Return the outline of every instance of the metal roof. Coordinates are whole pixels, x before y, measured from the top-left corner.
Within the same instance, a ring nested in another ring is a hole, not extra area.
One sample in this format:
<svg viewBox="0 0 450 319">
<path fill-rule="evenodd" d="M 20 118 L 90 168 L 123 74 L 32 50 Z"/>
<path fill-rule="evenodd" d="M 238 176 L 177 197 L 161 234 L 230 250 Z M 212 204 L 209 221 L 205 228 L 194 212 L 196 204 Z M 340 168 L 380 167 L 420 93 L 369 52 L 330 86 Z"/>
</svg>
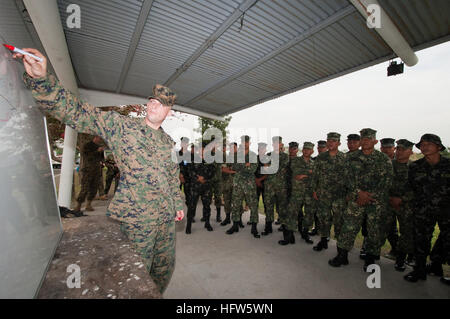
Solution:
<svg viewBox="0 0 450 319">
<path fill-rule="evenodd" d="M 220 116 L 232 113 L 254 105 L 389 59 L 394 57 L 392 50 L 376 32 L 366 26 L 366 21 L 348 0 L 207 0 L 57 0 L 72 61 L 80 87 L 143 97 L 147 96 L 155 83 L 162 83 L 174 89 L 179 96 L 176 104 Z M 450 0 L 379 0 L 380 4 L 392 20 L 411 47 L 416 50 L 450 40 Z M 65 24 L 68 14 L 65 10 L 69 4 L 78 4 L 81 9 L 81 29 L 71 29 Z"/>
</svg>

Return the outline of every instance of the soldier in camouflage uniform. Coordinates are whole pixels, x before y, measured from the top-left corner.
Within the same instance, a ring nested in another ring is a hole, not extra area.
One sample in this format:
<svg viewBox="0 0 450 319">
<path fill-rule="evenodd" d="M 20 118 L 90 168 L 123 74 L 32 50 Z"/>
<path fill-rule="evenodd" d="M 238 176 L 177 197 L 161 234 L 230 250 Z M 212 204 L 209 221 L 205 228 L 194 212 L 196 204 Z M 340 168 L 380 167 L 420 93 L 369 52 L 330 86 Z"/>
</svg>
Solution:
<svg viewBox="0 0 450 319">
<path fill-rule="evenodd" d="M 397 247 L 398 239 L 399 239 L 397 225 L 397 220 L 393 211 L 388 207 L 384 213 L 382 220 L 384 221 L 386 228 L 386 236 L 391 246 L 391 251 L 384 257 L 392 258 L 396 256 Z M 393 161 L 395 160 L 395 139 L 391 138 L 384 138 L 380 140 L 381 146 L 380 151 L 384 153 Z M 381 245 L 382 247 L 385 241 L 384 239 Z"/>
<path fill-rule="evenodd" d="M 236 172 L 232 170 L 233 163 L 236 163 L 237 159 L 237 143 L 229 143 L 230 148 L 229 153 L 225 161 L 222 165 L 222 183 L 223 187 L 224 207 L 226 216 L 225 220 L 221 223 L 221 227 L 231 223 L 232 202 L 233 182 L 234 175 Z"/>
<path fill-rule="evenodd" d="M 120 172 L 112 154 L 109 154 L 106 159 L 105 164 L 107 168 L 106 177 L 105 193 L 108 194 L 111 185 L 113 180 L 114 180 L 115 184 L 114 189 L 114 193 L 116 192 L 118 185 L 120 177 Z"/>
<path fill-rule="evenodd" d="M 401 139 L 397 141 L 397 147 L 395 153 L 395 159 L 392 160 L 394 176 L 392 186 L 389 192 L 389 204 L 388 209 L 392 217 L 391 222 L 395 223 L 399 222 L 400 235 L 398 240 L 396 252 L 396 260 L 395 269 L 398 271 L 403 271 L 406 269 L 405 264 L 406 255 L 414 253 L 413 232 L 413 216 L 410 203 L 413 197 L 411 189 L 408 183 L 408 174 L 409 158 L 413 153 L 412 149 L 415 144 L 405 139 Z M 387 225 L 386 230 L 392 229 L 392 225 Z"/>
<path fill-rule="evenodd" d="M 95 136 L 93 140 L 83 145 L 81 152 L 82 152 L 83 160 L 81 164 L 81 189 L 77 199 L 77 206 L 73 209 L 80 212 L 81 206 L 87 197 L 86 211 L 94 211 L 94 209 L 91 205 L 93 199 L 94 199 L 98 189 L 98 184 L 101 177 L 101 165 L 100 161 L 102 160 L 104 148 L 100 146 L 101 142 L 101 138 L 99 136 Z"/>
<path fill-rule="evenodd" d="M 340 233 L 342 225 L 343 213 L 346 205 L 345 196 L 345 183 L 342 177 L 342 172 L 344 171 L 346 155 L 337 149 L 340 145 L 340 134 L 335 132 L 331 132 L 327 134 L 327 147 L 328 151 L 319 154 L 314 162 L 314 169 L 312 179 L 312 184 L 313 196 L 316 201 L 317 213 L 319 221 L 319 228 L 318 232 L 321 238 L 317 245 L 312 248 L 316 251 L 320 251 L 328 248 L 327 240 L 330 236 L 331 225 L 334 225 L 334 230 L 336 237 Z"/>
<path fill-rule="evenodd" d="M 257 230 L 258 217 L 258 205 L 255 194 L 256 194 L 255 172 L 257 168 L 257 155 L 253 152 L 249 150 L 250 142 L 250 136 L 241 136 L 242 143 L 241 146 L 238 150 L 237 155 L 237 162 L 232 164 L 232 168 L 236 173 L 233 179 L 232 206 L 232 214 L 233 226 L 225 233 L 232 234 L 239 231 L 239 222 L 241 222 L 242 214 L 242 203 L 244 199 L 251 212 L 250 219 L 252 226 L 251 232 L 256 239 L 260 237 Z"/>
<path fill-rule="evenodd" d="M 409 164 L 408 178 L 413 194 L 412 208 L 414 217 L 414 232 L 416 264 L 413 271 L 404 277 L 407 281 L 414 282 L 426 279 L 426 260 L 427 256 L 430 252 L 431 240 L 437 222 L 442 240 L 441 258 L 440 263 L 450 263 L 450 159 L 443 157 L 439 152 L 446 149 L 442 144 L 440 137 L 434 134 L 424 134 L 417 146 L 425 157 Z"/>
<path fill-rule="evenodd" d="M 316 200 L 313 200 L 312 206 L 314 221 L 314 228 L 308 233 L 311 237 L 317 235 L 319 227 L 319 222 L 317 214 L 318 207 L 317 204 L 318 204 Z M 311 157 L 314 162 L 320 154 L 327 151 L 327 142 L 324 140 L 321 140 L 317 141 L 317 147 L 318 155 L 315 157 Z"/>
<path fill-rule="evenodd" d="M 23 58 L 25 68 L 24 81 L 40 107 L 57 119 L 77 131 L 99 136 L 109 145 L 121 172 L 121 179 L 116 193 L 108 208 L 107 216 L 121 222 L 121 228 L 133 243 L 136 250 L 143 258 L 148 272 L 163 294 L 168 284 L 175 266 L 175 221 L 183 218 L 183 201 L 179 187 L 179 167 L 171 158 L 174 141 L 162 130 L 161 125 L 175 101 L 176 95 L 168 88 L 161 85 L 155 85 L 147 106 L 147 114 L 145 119 L 125 117 L 113 111 L 103 112 L 91 105 L 82 101 L 64 88 L 54 76 L 47 73 L 47 60 L 38 50 L 32 49 L 25 50 L 42 58 L 43 62 L 38 62 L 32 58 L 15 53 L 15 58 Z"/>
<path fill-rule="evenodd" d="M 220 163 L 214 162 L 215 172 L 214 176 L 211 183 L 212 193 L 214 199 L 214 203 L 216 208 L 216 222 L 221 222 L 221 216 L 222 194 L 223 193 L 222 186 L 222 164 L 224 163 Z M 222 146 L 217 143 L 215 143 L 215 148 L 214 153 L 217 152 L 221 154 L 220 156 L 223 158 L 223 153 Z"/>
<path fill-rule="evenodd" d="M 265 166 L 264 165 L 263 161 L 266 162 L 267 158 L 266 159 L 266 154 L 267 144 L 262 142 L 258 143 L 258 154 L 257 158 L 258 164 L 257 169 L 255 173 L 255 179 L 257 190 L 256 197 L 259 207 L 259 202 L 261 195 L 264 208 L 264 214 L 266 214 L 266 211 L 264 201 L 265 196 L 264 193 L 264 182 L 267 176 L 261 172 L 261 168 Z M 267 234 L 272 232 L 271 226 L 271 222 L 270 225 L 270 231 L 268 228 L 268 224 L 266 221 L 266 226 L 264 232 L 262 232 L 262 235 L 267 235 Z"/>
<path fill-rule="evenodd" d="M 368 265 L 375 263 L 375 256 L 379 255 L 380 249 L 380 239 L 384 234 L 381 221 L 383 209 L 386 209 L 387 203 L 387 191 L 391 188 L 393 173 L 392 164 L 389 158 L 384 154 L 374 149 L 374 147 L 377 143 L 375 130 L 367 128 L 360 131 L 361 139 L 361 150 L 356 151 L 353 155 L 348 157 L 345 170 L 342 177 L 349 191 L 347 195 L 348 199 L 348 206 L 344 216 L 343 225 L 337 239 L 337 245 L 338 255 L 329 261 L 329 264 L 334 267 L 348 264 L 348 251 L 352 249 L 356 237 L 361 227 L 365 214 L 367 217 L 367 252 L 363 269 L 366 271 Z"/>
<path fill-rule="evenodd" d="M 266 222 L 271 224 L 274 220 L 274 207 L 277 206 L 277 211 L 281 225 L 280 231 L 285 230 L 285 219 L 287 207 L 287 180 L 289 165 L 289 156 L 283 150 L 282 138 L 279 136 L 275 136 L 272 138 L 273 152 L 266 155 L 278 161 L 278 170 L 273 174 L 267 174 L 265 181 L 265 195 L 266 217 Z M 266 165 L 274 165 L 277 163 L 270 163 Z"/>
<path fill-rule="evenodd" d="M 203 214 L 205 225 L 204 227 L 209 231 L 213 230 L 210 224 L 212 193 L 212 184 L 215 173 L 215 163 L 206 163 L 203 156 L 205 150 L 206 142 L 203 142 L 201 149 L 194 159 L 193 163 L 188 164 L 190 165 L 188 172 L 188 177 L 191 182 L 189 198 L 190 198 L 187 215 L 186 234 L 191 234 L 191 229 L 192 219 L 194 218 L 199 198 L 201 198 L 203 207 Z"/>
<path fill-rule="evenodd" d="M 289 168 L 291 179 L 291 190 L 288 203 L 287 232 L 284 240 L 279 242 L 282 245 L 287 244 L 297 227 L 302 238 L 309 244 L 314 242 L 309 238 L 308 231 L 312 224 L 312 198 L 311 179 L 314 167 L 314 163 L 311 159 L 311 156 L 314 151 L 314 144 L 310 142 L 304 142 L 302 151 L 303 155 L 300 157 L 295 156 L 290 158 Z M 290 144 L 290 147 L 293 148 L 299 144 Z"/>
</svg>

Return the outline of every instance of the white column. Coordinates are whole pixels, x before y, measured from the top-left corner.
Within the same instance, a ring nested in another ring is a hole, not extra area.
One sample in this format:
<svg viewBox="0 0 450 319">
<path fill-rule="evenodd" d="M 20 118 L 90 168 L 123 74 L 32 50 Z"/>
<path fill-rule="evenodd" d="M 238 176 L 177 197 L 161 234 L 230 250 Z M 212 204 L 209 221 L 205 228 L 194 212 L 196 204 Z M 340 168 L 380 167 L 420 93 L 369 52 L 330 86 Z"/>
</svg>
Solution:
<svg viewBox="0 0 450 319">
<path fill-rule="evenodd" d="M 42 44 L 58 78 L 64 87 L 68 89 L 78 96 L 78 89 L 65 38 L 56 0 L 42 0 L 38 1 L 32 0 L 24 0 L 25 5 Z M 58 201 L 60 206 L 70 207 L 71 199 L 73 176 L 73 172 L 77 135 L 76 131 L 66 125 L 65 131 L 63 155 L 60 179 Z"/>
</svg>

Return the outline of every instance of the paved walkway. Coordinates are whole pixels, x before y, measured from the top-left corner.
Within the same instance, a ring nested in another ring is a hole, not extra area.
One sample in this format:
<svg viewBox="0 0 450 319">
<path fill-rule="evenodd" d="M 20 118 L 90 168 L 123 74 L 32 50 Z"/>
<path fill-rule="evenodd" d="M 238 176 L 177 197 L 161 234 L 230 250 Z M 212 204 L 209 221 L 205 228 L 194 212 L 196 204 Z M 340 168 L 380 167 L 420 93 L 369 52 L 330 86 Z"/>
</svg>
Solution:
<svg viewBox="0 0 450 319">
<path fill-rule="evenodd" d="M 278 241 L 282 236 L 275 225 L 273 234 L 256 240 L 250 233 L 250 226 L 246 225 L 250 213 L 245 213 L 243 219 L 245 227 L 236 234 L 230 235 L 224 233 L 231 225 L 221 226 L 213 219 L 212 224 L 214 231 L 208 232 L 200 221 L 201 213 L 201 204 L 198 205 L 196 221 L 192 227 L 192 234 L 188 235 L 184 233 L 185 219 L 177 225 L 176 266 L 172 279 L 163 297 L 167 299 L 176 298 L 184 299 L 189 298 L 281 298 L 285 299 L 324 298 L 450 298 L 450 288 L 440 282 L 438 277 L 428 277 L 427 281 L 414 284 L 407 282 L 402 278 L 404 274 L 395 271 L 391 260 L 382 257 L 379 263 L 381 267 L 381 288 L 369 289 L 365 283 L 370 274 L 362 271 L 363 264 L 358 255 L 359 250 L 354 249 L 349 255 L 350 265 L 339 268 L 333 268 L 328 265 L 328 260 L 336 255 L 335 241 L 329 241 L 329 249 L 318 253 L 296 235 L 296 245 L 278 246 Z M 95 215 L 106 212 L 106 202 L 94 201 L 93 205 L 96 209 Z M 260 215 L 259 232 L 263 230 L 264 216 Z M 312 238 L 317 242 L 318 236 Z"/>
</svg>

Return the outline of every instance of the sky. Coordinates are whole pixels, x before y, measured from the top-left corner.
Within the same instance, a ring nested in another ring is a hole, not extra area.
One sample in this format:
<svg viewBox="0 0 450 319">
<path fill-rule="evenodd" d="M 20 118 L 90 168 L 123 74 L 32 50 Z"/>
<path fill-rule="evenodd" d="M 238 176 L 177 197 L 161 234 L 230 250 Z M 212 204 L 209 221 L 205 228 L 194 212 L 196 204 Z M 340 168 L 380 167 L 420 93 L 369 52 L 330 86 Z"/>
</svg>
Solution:
<svg viewBox="0 0 450 319">
<path fill-rule="evenodd" d="M 239 142 L 239 136 L 246 133 L 252 136 L 252 144 L 251 149 L 256 150 L 257 142 L 265 142 L 271 145 L 271 136 L 278 135 L 282 136 L 285 145 L 292 141 L 297 141 L 301 147 L 306 140 L 315 143 L 321 139 L 326 139 L 327 132 L 337 132 L 341 134 L 342 151 L 346 149 L 346 135 L 358 132 L 363 128 L 369 127 L 378 131 L 377 138 L 391 137 L 396 139 L 405 138 L 413 142 L 418 142 L 424 133 L 433 133 L 439 135 L 444 145 L 450 146 L 450 41 L 440 45 L 416 52 L 420 62 L 412 67 L 405 66 L 404 73 L 396 76 L 387 77 L 387 67 L 389 63 L 385 62 L 281 97 L 232 114 L 232 119 L 229 126 L 230 140 Z M 178 143 L 181 136 L 198 137 L 191 131 L 199 126 L 196 115 L 179 115 L 166 120 L 163 127 Z"/>
</svg>

